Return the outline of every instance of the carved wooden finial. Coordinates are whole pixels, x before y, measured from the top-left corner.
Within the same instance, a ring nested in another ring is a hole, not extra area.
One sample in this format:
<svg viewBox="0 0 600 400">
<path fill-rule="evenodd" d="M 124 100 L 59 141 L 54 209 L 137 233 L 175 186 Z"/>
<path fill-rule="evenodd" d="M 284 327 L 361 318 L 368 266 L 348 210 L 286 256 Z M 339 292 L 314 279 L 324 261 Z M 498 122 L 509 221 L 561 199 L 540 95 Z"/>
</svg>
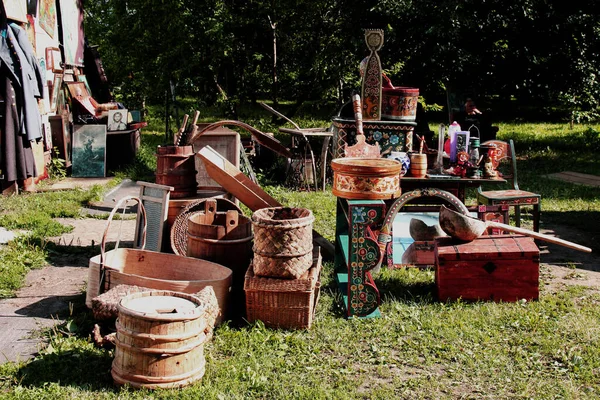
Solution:
<svg viewBox="0 0 600 400">
<path fill-rule="evenodd" d="M 365 29 L 365 41 L 369 50 L 373 52 L 375 51 L 379 51 L 383 45 L 384 39 L 384 34 L 383 30 L 379 29 Z"/>
</svg>

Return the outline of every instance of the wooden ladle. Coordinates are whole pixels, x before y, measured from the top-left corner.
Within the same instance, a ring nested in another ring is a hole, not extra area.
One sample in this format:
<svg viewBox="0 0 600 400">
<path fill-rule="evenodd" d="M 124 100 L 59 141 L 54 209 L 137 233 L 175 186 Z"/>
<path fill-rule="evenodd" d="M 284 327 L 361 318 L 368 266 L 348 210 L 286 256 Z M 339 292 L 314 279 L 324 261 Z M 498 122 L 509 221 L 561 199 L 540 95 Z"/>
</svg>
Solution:
<svg viewBox="0 0 600 400">
<path fill-rule="evenodd" d="M 505 231 L 522 234 L 528 236 L 544 241 L 560 245 L 584 252 L 593 252 L 590 248 L 552 236 L 539 233 L 529 230 L 512 226 L 505 224 L 492 221 L 484 221 L 465 215 L 461 214 L 442 205 L 439 214 L 439 222 L 442 230 L 452 237 L 458 239 L 465 241 L 472 241 L 482 235 L 489 228 L 497 228 Z"/>
</svg>

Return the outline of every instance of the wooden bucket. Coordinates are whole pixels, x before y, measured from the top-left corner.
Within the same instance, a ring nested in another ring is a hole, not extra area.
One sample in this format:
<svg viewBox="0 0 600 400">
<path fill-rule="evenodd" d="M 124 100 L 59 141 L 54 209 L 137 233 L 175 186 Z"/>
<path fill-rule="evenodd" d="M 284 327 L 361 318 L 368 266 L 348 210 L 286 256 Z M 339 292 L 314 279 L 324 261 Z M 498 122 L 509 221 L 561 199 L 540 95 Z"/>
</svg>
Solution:
<svg viewBox="0 0 600 400">
<path fill-rule="evenodd" d="M 231 269 L 233 273 L 232 278 L 232 286 L 238 292 L 242 290 L 244 277 L 252 255 L 252 225 L 250 219 L 235 210 L 231 210 L 223 212 L 217 212 L 215 207 L 202 212 L 197 212 L 189 216 L 187 231 L 187 256 L 215 262 Z"/>
<path fill-rule="evenodd" d="M 155 175 L 155 183 L 175 187 L 169 196 L 172 198 L 178 198 L 195 196 L 197 188 L 195 164 L 193 147 L 189 145 L 187 146 L 158 146 L 156 155 L 157 157 L 157 167 Z"/>
<path fill-rule="evenodd" d="M 146 388 L 150 389 L 183 387 L 202 378 L 205 370 L 204 344 L 207 339 L 206 333 L 211 329 L 204 315 L 204 310 L 199 299 L 187 294 L 168 291 L 146 291 L 124 297 L 119 304 L 118 311 L 115 356 L 112 366 L 111 374 L 116 384 L 121 385 L 127 384 L 135 388 Z"/>
<path fill-rule="evenodd" d="M 202 199 L 209 198 L 225 198 L 227 195 L 227 193 L 223 191 L 213 190 L 207 190 L 203 191 L 197 191 L 196 195 L 189 197 L 180 198 L 174 199 L 169 199 L 169 205 L 167 217 L 167 228 L 169 232 L 175 221 L 177 217 L 186 207 L 195 202 Z"/>
<path fill-rule="evenodd" d="M 416 154 L 411 154 L 410 175 L 414 177 L 420 178 L 424 178 L 427 173 L 427 154 L 423 154 L 415 153 Z"/>
</svg>

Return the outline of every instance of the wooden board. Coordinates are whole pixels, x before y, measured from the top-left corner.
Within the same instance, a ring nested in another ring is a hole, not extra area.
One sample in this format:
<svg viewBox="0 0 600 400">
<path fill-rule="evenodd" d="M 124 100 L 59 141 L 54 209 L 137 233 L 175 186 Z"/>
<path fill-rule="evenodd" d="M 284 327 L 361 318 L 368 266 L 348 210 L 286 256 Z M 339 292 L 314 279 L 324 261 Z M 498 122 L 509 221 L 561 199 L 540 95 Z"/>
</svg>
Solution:
<svg viewBox="0 0 600 400">
<path fill-rule="evenodd" d="M 240 151 L 241 145 L 240 136 L 237 132 L 225 127 L 221 127 L 198 136 L 191 144 L 195 153 L 196 153 L 206 146 L 210 146 L 217 152 L 231 163 L 238 169 L 240 165 Z M 206 190 L 217 190 L 223 188 L 216 181 L 212 179 L 206 170 L 204 163 L 200 158 L 195 157 L 195 167 L 197 172 L 196 177 L 199 189 Z M 198 124 L 198 129 L 203 129 L 203 125 L 209 126 L 206 124 Z"/>
</svg>

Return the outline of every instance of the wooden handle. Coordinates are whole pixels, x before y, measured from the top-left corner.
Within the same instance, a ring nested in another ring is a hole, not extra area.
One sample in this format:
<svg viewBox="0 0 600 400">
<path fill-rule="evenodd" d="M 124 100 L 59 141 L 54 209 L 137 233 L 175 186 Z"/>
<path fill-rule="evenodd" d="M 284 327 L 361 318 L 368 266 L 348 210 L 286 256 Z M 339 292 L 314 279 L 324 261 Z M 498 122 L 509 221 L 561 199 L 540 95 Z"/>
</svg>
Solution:
<svg viewBox="0 0 600 400">
<path fill-rule="evenodd" d="M 185 132 L 189 117 L 189 115 L 185 114 L 183 118 L 183 121 L 181 126 L 176 136 L 175 135 L 174 145 L 176 145 L 176 146 L 180 145 L 183 134 Z"/>
<path fill-rule="evenodd" d="M 194 114 L 193 120 L 191 126 L 192 124 L 192 130 L 195 127 L 199 118 L 200 113 L 197 109 Z"/>
<path fill-rule="evenodd" d="M 353 108 L 355 116 L 356 124 L 356 135 L 364 135 L 362 114 L 361 108 L 362 110 L 360 95 L 356 94 L 352 96 L 353 104 Z"/>
<path fill-rule="evenodd" d="M 497 222 L 491 221 L 486 221 L 487 228 L 488 227 L 501 229 L 505 231 L 522 234 L 537 239 L 551 243 L 553 243 L 584 252 L 592 253 L 592 249 L 587 247 L 552 236 L 521 228 Z"/>
<path fill-rule="evenodd" d="M 206 214 L 205 223 L 207 225 L 211 225 L 213 224 L 216 213 L 217 207 L 217 203 L 215 199 L 211 198 L 212 199 L 207 199 L 205 203 L 205 216 Z"/>
<path fill-rule="evenodd" d="M 229 210 L 227 211 L 226 212 L 226 225 L 225 227 L 227 235 L 229 233 L 237 227 L 239 222 L 239 215 L 238 211 L 234 210 Z"/>
</svg>

